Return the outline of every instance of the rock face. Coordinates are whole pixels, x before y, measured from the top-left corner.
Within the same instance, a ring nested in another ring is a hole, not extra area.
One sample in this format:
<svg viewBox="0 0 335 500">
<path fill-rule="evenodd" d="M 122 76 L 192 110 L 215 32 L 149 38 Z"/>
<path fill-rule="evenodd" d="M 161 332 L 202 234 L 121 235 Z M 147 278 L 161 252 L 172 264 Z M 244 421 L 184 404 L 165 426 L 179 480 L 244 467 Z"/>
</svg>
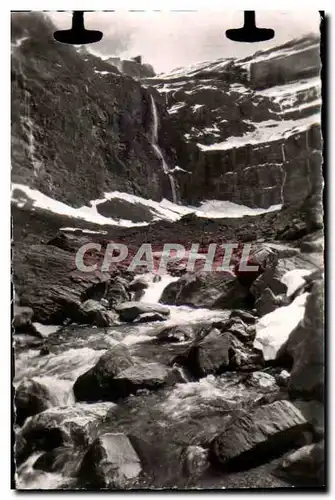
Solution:
<svg viewBox="0 0 335 500">
<path fill-rule="evenodd" d="M 95 56 L 80 53 L 74 47 L 56 42 L 53 37 L 55 28 L 49 18 L 39 12 L 13 13 L 12 21 L 12 181 L 32 187 L 53 198 L 75 206 L 87 205 L 90 200 L 100 198 L 103 192 L 117 190 L 138 194 L 154 199 L 159 199 L 163 196 L 171 198 L 171 191 L 160 164 L 151 144 L 151 131 L 152 121 L 149 91 L 126 73 L 134 75 L 135 69 L 143 66 L 135 61 L 125 61 L 125 74 L 121 74 L 115 67 Z M 167 153 L 167 160 L 174 157 L 171 148 Z M 79 86 L 76 75 L 84 82 Z M 153 73 L 146 69 L 147 76 Z M 159 101 L 159 95 L 153 90 Z"/>
<path fill-rule="evenodd" d="M 324 285 L 323 280 L 319 279 L 312 284 L 311 292 L 307 299 L 304 317 L 297 327 L 292 332 L 283 351 L 291 356 L 293 360 L 293 365 L 288 388 L 291 395 L 298 397 L 302 396 L 308 399 L 315 399 L 322 400 L 324 396 Z"/>
<path fill-rule="evenodd" d="M 50 399 L 50 395 L 46 387 L 34 380 L 26 380 L 21 382 L 15 391 L 15 421 L 20 427 L 25 422 L 26 418 L 41 412 L 51 407 L 53 402 Z"/>
<path fill-rule="evenodd" d="M 97 364 L 85 373 L 78 377 L 74 385 L 73 389 L 76 399 L 80 401 L 87 401 L 89 402 L 103 400 L 109 400 L 111 396 L 111 390 L 110 381 L 117 375 L 124 370 L 132 366 L 134 363 L 128 350 L 124 345 L 116 345 L 102 355 Z"/>
<path fill-rule="evenodd" d="M 191 68 L 179 69 L 163 76 L 149 79 L 166 98 L 169 114 L 173 121 L 178 149 L 177 132 L 181 131 L 188 144 L 187 152 L 179 145 L 179 166 L 188 172 L 178 172 L 181 196 L 191 203 L 202 200 L 202 192 L 206 193 L 207 198 L 222 199 L 254 207 L 268 207 L 276 204 L 302 200 L 311 194 L 315 195 L 313 207 L 321 208 L 321 165 L 320 108 L 321 103 L 320 70 L 320 51 L 318 38 L 312 36 L 296 40 L 244 59 L 224 59 L 204 63 Z"/>
<path fill-rule="evenodd" d="M 139 458 L 126 435 L 119 433 L 107 433 L 100 436 L 94 441 L 85 454 L 78 473 L 86 487 L 116 489 L 126 489 L 132 486 L 140 474 L 142 469 Z"/>
<path fill-rule="evenodd" d="M 165 288 L 160 300 L 163 303 L 179 305 L 188 305 L 193 307 L 216 308 L 231 308 L 245 305 L 247 298 L 249 294 L 247 288 L 243 287 L 236 278 L 233 273 L 223 272 L 225 273 L 215 272 L 213 273 L 199 272 L 197 273 L 188 273 L 177 281 L 169 285 Z"/>
<path fill-rule="evenodd" d="M 132 302 L 125 302 L 116 307 L 118 313 L 121 321 L 131 322 L 140 317 L 144 314 L 153 313 L 158 313 L 159 315 L 168 316 L 170 312 L 169 308 L 164 306 L 160 304 L 148 304 L 144 302 L 138 302 L 134 301 Z"/>
<path fill-rule="evenodd" d="M 320 443 L 316 443 L 304 446 L 295 451 L 286 457 L 284 459 L 280 464 L 278 472 L 296 483 L 300 481 L 312 481 L 315 485 L 315 482 L 321 486 L 325 486 L 324 463 L 325 459 L 324 440 Z"/>
<path fill-rule="evenodd" d="M 231 467 L 244 468 L 253 467 L 260 461 L 265 460 L 271 456 L 277 456 L 289 449 L 295 447 L 297 440 L 305 430 L 309 430 L 309 425 L 299 410 L 294 407 L 289 401 L 282 400 L 258 408 L 250 414 L 246 413 L 239 414 L 229 422 L 223 433 L 216 437 L 212 444 L 213 458 L 224 468 Z"/>
</svg>

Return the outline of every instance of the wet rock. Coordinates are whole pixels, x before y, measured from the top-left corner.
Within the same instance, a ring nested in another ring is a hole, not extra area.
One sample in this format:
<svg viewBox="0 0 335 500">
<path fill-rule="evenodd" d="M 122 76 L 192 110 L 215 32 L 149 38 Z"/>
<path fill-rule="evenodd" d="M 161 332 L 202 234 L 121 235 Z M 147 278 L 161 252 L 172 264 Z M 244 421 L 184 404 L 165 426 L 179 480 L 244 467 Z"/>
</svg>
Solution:
<svg viewBox="0 0 335 500">
<path fill-rule="evenodd" d="M 184 342 L 190 340 L 194 338 L 194 331 L 192 327 L 188 325 L 176 325 L 172 326 L 169 326 L 160 331 L 157 335 L 158 341 L 163 342 Z"/>
<path fill-rule="evenodd" d="M 110 400 L 111 396 L 111 387 L 110 382 L 114 377 L 124 370 L 132 366 L 134 363 L 127 347 L 123 345 L 119 344 L 114 346 L 101 356 L 97 364 L 85 373 L 78 377 L 74 384 L 73 389 L 77 401 L 86 401 L 90 402 L 102 400 Z"/>
<path fill-rule="evenodd" d="M 141 314 L 134 320 L 134 324 L 141 323 L 151 322 L 158 321 L 165 321 L 167 318 L 161 314 L 157 312 L 148 312 L 146 313 Z"/>
<path fill-rule="evenodd" d="M 61 473 L 67 477 L 75 477 L 77 472 L 78 466 L 80 463 L 84 453 L 81 448 L 77 448 L 70 446 L 61 446 L 45 452 L 34 462 L 33 467 L 36 470 L 40 470 L 53 473 Z"/>
<path fill-rule="evenodd" d="M 134 292 L 147 289 L 149 285 L 148 281 L 145 277 L 141 276 L 137 277 L 135 277 L 133 281 L 129 284 L 129 291 Z"/>
<path fill-rule="evenodd" d="M 298 409 L 290 401 L 281 400 L 258 408 L 251 413 L 243 412 L 238 413 L 227 423 L 223 432 L 214 439 L 211 450 L 213 460 L 224 468 L 249 468 L 274 456 L 278 456 L 284 452 L 295 447 L 297 440 L 305 430 L 309 430 L 309 424 Z"/>
<path fill-rule="evenodd" d="M 311 424 L 315 441 L 324 438 L 325 416 L 325 409 L 323 404 L 319 401 L 314 400 L 306 401 L 299 399 L 291 401 L 293 405 L 300 410 L 305 419 Z"/>
<path fill-rule="evenodd" d="M 304 314 L 307 297 L 307 293 L 297 297 L 290 305 L 281 307 L 262 317 L 256 324 L 256 336 L 253 344 L 255 349 L 259 349 L 262 353 L 265 361 L 275 360 L 283 348 L 291 333 L 296 327 Z"/>
<path fill-rule="evenodd" d="M 143 363 L 139 364 L 135 364 L 124 370 L 109 381 L 109 385 L 110 387 L 109 400 L 116 401 L 122 398 L 125 398 L 132 394 L 136 394 L 139 390 L 147 389 L 151 391 L 167 386 L 172 385 L 177 381 L 177 375 L 175 371 L 170 369 L 159 363 Z"/>
<path fill-rule="evenodd" d="M 184 451 L 182 455 L 183 471 L 186 476 L 192 478 L 196 478 L 202 476 L 209 466 L 208 451 L 200 446 L 192 445 L 187 447 Z"/>
<path fill-rule="evenodd" d="M 79 403 L 73 406 L 50 408 L 34 416 L 26 422 L 21 431 L 22 436 L 26 442 L 24 452 L 29 455 L 37 450 L 49 451 L 61 446 L 86 446 L 94 440 L 101 425 L 110 413 L 112 413 L 115 407 L 113 403 L 104 403 L 90 404 L 90 405 Z"/>
<path fill-rule="evenodd" d="M 322 252 L 323 254 L 324 248 L 324 239 L 322 238 L 318 238 L 320 239 L 309 241 L 303 241 L 300 246 L 301 251 L 307 253 Z"/>
<path fill-rule="evenodd" d="M 15 329 L 16 332 L 25 331 L 27 327 L 31 327 L 32 318 L 34 314 L 34 312 L 32 308 L 28 307 L 22 307 L 15 304 L 14 307 L 14 312 L 13 325 Z"/>
<path fill-rule="evenodd" d="M 140 474 L 142 469 L 140 460 L 129 439 L 125 434 L 119 433 L 107 433 L 100 436 L 94 441 L 87 451 L 82 461 L 78 475 L 86 487 L 117 489 L 126 489 L 132 486 Z"/>
<path fill-rule="evenodd" d="M 278 374 L 276 376 L 276 383 L 281 387 L 287 387 L 289 382 L 290 374 L 287 370 L 283 370 Z"/>
<path fill-rule="evenodd" d="M 273 389 L 277 389 L 277 386 L 275 377 L 268 373 L 259 371 L 258 371 L 251 373 L 248 377 L 246 381 L 247 384 L 253 387 L 257 387 L 263 390 L 265 389 L 269 390 Z"/>
<path fill-rule="evenodd" d="M 243 345 L 229 332 L 222 334 L 216 329 L 212 329 L 208 335 L 203 339 L 197 341 L 193 344 L 182 354 L 175 358 L 175 362 L 184 366 L 196 377 L 199 378 L 212 374 L 218 374 L 230 369 L 233 362 L 233 358 L 238 348 L 243 349 Z"/>
<path fill-rule="evenodd" d="M 218 273 L 198 272 L 196 273 L 187 273 L 177 281 L 167 286 L 163 292 L 160 302 L 168 304 L 182 305 L 186 305 L 194 307 L 215 308 L 232 308 L 245 306 L 248 295 L 248 290 L 240 284 L 233 273 L 228 272 Z"/>
<path fill-rule="evenodd" d="M 117 305 L 130 300 L 130 294 L 128 290 L 128 281 L 123 278 L 118 276 L 109 284 L 106 296 L 105 298 L 108 300 L 110 307 L 114 307 Z"/>
<path fill-rule="evenodd" d="M 324 464 L 325 458 L 324 441 L 307 445 L 302 447 L 285 457 L 278 467 L 277 473 L 281 477 L 285 477 L 289 479 L 293 482 L 304 483 L 309 482 L 316 485 L 323 486 L 325 485 L 325 477 Z"/>
<path fill-rule="evenodd" d="M 275 296 L 283 294 L 286 294 L 287 287 L 281 280 L 284 273 L 277 267 L 270 267 L 265 270 L 253 283 L 250 288 L 250 292 L 256 301 L 260 299 L 267 288 L 269 288 Z"/>
<path fill-rule="evenodd" d="M 116 306 L 115 308 L 119 315 L 121 321 L 132 322 L 142 314 L 147 313 L 157 313 L 164 316 L 169 316 L 170 312 L 169 308 L 160 304 L 150 304 L 142 302 L 134 302 L 125 302 L 121 304 Z"/>
<path fill-rule="evenodd" d="M 237 339 L 243 343 L 248 341 L 251 339 L 250 334 L 246 325 L 241 318 L 236 317 L 235 319 L 234 317 L 230 319 L 220 328 L 221 332 L 227 332 L 227 331 L 234 335 Z"/>
<path fill-rule="evenodd" d="M 235 309 L 230 314 L 229 319 L 238 318 L 239 318 L 246 324 L 251 324 L 251 325 L 255 323 L 257 319 L 257 317 L 248 311 L 241 310 Z"/>
<path fill-rule="evenodd" d="M 32 379 L 27 379 L 22 381 L 16 389 L 14 401 L 15 405 L 15 420 L 18 426 L 22 426 L 26 419 L 31 416 L 41 412 L 51 407 L 52 403 L 48 389 L 43 385 Z"/>
<path fill-rule="evenodd" d="M 262 294 L 259 298 L 255 303 L 255 307 L 260 317 L 270 313 L 274 311 L 278 306 L 284 305 L 281 296 L 275 296 L 270 288 L 266 288 Z"/>
<path fill-rule="evenodd" d="M 324 284 L 322 280 L 317 280 L 312 285 L 311 292 L 307 298 L 304 317 L 296 328 L 292 332 L 283 351 L 293 359 L 293 364 L 288 389 L 291 396 L 312 399 L 323 400 L 324 394 Z"/>
</svg>

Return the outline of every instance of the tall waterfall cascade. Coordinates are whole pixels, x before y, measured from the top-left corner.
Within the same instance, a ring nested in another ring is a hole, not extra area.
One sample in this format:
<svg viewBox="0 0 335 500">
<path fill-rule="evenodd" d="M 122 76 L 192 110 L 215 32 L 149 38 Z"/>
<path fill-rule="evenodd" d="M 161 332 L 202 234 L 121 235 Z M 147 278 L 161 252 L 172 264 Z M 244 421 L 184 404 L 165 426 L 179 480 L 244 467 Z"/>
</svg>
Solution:
<svg viewBox="0 0 335 500">
<path fill-rule="evenodd" d="M 178 203 L 176 183 L 174 178 L 170 171 L 168 166 L 166 162 L 162 151 L 158 143 L 158 136 L 159 118 L 155 101 L 152 95 L 150 96 L 151 100 L 152 114 L 153 119 L 152 124 L 152 146 L 154 150 L 157 157 L 161 160 L 164 173 L 169 177 L 173 201 L 174 203 Z"/>
</svg>

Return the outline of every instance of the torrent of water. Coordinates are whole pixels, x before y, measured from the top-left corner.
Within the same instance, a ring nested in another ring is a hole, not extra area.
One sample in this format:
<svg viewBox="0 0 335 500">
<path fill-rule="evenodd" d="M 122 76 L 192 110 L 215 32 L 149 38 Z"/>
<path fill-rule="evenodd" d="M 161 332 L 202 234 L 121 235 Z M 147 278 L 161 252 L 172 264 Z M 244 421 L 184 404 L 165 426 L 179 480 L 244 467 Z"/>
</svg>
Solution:
<svg viewBox="0 0 335 500">
<path fill-rule="evenodd" d="M 162 328 L 174 325 L 208 323 L 228 317 L 230 311 L 199 309 L 183 306 L 170 306 L 170 317 L 162 323 L 114 325 L 108 329 L 89 327 L 85 328 L 73 326 L 74 331 L 61 339 L 58 351 L 42 356 L 36 348 L 17 352 L 15 364 L 16 366 L 14 384 L 16 388 L 24 380 L 31 379 L 40 384 L 47 390 L 49 402 L 51 406 L 52 415 L 65 417 L 62 425 L 69 425 L 75 421 L 79 426 L 95 419 L 95 415 L 99 416 L 99 405 L 113 405 L 113 403 L 99 403 L 89 404 L 76 402 L 73 393 L 73 384 L 79 375 L 83 374 L 94 365 L 110 346 L 120 342 L 127 346 L 135 359 L 140 352 L 147 361 L 158 361 L 152 346 L 156 346 L 155 339 Z M 190 381 L 182 368 L 175 366 L 175 370 L 179 371 L 183 384 L 178 384 L 169 392 L 170 397 L 156 407 L 162 412 L 163 418 L 170 419 L 172 412 L 175 419 L 184 418 L 184 414 L 176 413 L 175 406 L 177 401 L 183 401 L 188 411 L 197 412 L 204 393 L 206 401 L 216 401 L 218 391 L 216 378 L 203 382 L 196 383 Z M 45 472 L 34 468 L 35 461 L 43 454 L 36 450 L 16 470 L 16 484 L 19 489 L 57 489 L 68 486 L 73 477 L 68 477 L 73 464 L 80 463 L 79 456 L 71 459 L 65 454 L 62 467 L 52 472 Z M 140 301 L 157 305 L 166 286 L 179 279 L 167 274 L 161 276 L 159 281 L 154 273 L 148 273 L 144 277 L 149 285 Z M 54 332 L 58 334 L 55 327 L 48 327 L 45 332 L 41 324 L 45 339 Z M 158 355 L 162 354 L 165 346 L 160 346 Z M 16 431 L 21 432 L 17 426 Z"/>
<path fill-rule="evenodd" d="M 152 146 L 155 152 L 157 157 L 162 161 L 162 167 L 164 172 L 169 178 L 171 189 L 173 202 L 177 204 L 178 202 L 176 183 L 174 178 L 170 171 L 158 142 L 158 135 L 159 119 L 156 104 L 154 99 L 152 95 L 151 95 L 152 119 L 153 117 L 152 124 Z"/>
</svg>

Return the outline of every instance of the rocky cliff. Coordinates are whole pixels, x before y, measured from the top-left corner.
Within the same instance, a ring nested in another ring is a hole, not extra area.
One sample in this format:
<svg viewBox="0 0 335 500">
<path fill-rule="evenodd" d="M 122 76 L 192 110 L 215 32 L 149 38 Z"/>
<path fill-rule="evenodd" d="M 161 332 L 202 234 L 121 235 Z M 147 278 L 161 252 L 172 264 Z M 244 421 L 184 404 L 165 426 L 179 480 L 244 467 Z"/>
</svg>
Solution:
<svg viewBox="0 0 335 500">
<path fill-rule="evenodd" d="M 207 198 L 224 199 L 254 207 L 261 207 L 301 200 L 311 195 L 317 196 L 321 188 L 321 156 L 320 117 L 321 95 L 319 40 L 313 35 L 254 55 L 244 59 L 225 59 L 204 63 L 188 68 L 180 68 L 170 73 L 146 80 L 156 87 L 165 100 L 175 133 L 175 144 L 178 150 L 179 165 L 188 173 L 178 171 L 181 197 L 193 203 L 202 199 L 205 193 Z M 179 144 L 176 135 L 180 130 L 187 144 L 186 149 Z"/>
<path fill-rule="evenodd" d="M 150 93 L 137 81 L 129 76 L 120 73 L 116 67 L 92 55 L 80 53 L 73 47 L 60 44 L 53 39 L 54 26 L 45 15 L 34 12 L 13 14 L 12 19 L 12 181 L 36 188 L 54 199 L 64 201 L 73 206 L 79 206 L 99 197 L 106 191 L 118 190 L 138 194 L 148 198 L 160 199 L 164 196 L 171 198 L 170 185 L 161 167 L 161 161 L 157 156 L 151 144 L 152 126 L 152 114 Z M 166 158 L 172 160 L 167 150 Z M 133 65 L 139 66 L 139 62 L 133 61 Z M 154 96 L 160 96 L 152 89 Z"/>
</svg>

